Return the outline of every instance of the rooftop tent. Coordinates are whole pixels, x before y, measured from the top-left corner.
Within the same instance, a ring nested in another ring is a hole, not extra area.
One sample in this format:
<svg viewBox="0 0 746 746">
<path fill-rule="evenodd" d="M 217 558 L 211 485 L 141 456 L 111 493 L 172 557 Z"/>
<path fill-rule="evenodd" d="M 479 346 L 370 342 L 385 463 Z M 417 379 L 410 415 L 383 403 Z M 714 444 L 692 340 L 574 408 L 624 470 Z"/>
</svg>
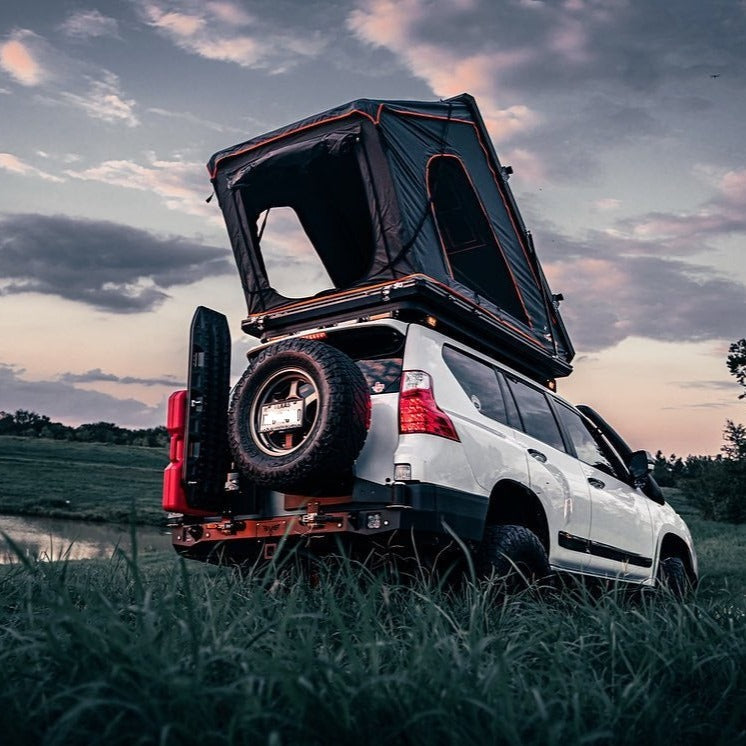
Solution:
<svg viewBox="0 0 746 746">
<path fill-rule="evenodd" d="M 446 294 L 458 299 L 466 313 L 480 318 L 517 349 L 527 350 L 545 374 L 568 375 L 573 350 L 514 200 L 473 98 L 465 95 L 434 103 L 358 100 L 216 153 L 207 164 L 225 220 L 246 296 L 249 314 L 244 329 L 261 337 L 268 329 L 291 328 L 298 313 L 312 319 L 315 308 L 325 319 L 345 304 L 357 312 L 366 305 L 394 303 L 389 291 L 376 295 L 380 287 L 426 287 L 433 297 Z M 268 210 L 291 207 L 333 285 L 311 297 L 287 298 L 272 288 L 263 253 L 262 233 Z M 478 335 L 490 334 L 486 327 Z"/>
</svg>

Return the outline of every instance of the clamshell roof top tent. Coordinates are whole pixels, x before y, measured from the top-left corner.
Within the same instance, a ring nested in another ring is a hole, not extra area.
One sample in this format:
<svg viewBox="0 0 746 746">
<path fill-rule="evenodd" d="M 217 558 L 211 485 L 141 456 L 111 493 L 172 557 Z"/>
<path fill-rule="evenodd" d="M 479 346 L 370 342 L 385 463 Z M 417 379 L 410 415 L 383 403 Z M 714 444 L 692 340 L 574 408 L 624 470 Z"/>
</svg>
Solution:
<svg viewBox="0 0 746 746">
<path fill-rule="evenodd" d="M 539 379 L 569 375 L 574 351 L 507 182 L 507 170 L 500 165 L 473 97 L 465 94 L 443 101 L 421 102 L 357 100 L 216 153 L 207 164 L 225 220 L 247 300 L 248 314 L 243 330 L 260 337 L 309 327 L 310 320 L 325 323 L 363 316 L 387 309 L 405 319 L 419 310 L 443 321 L 444 326 L 471 338 Z M 332 287 L 311 297 L 287 298 L 270 285 L 261 242 L 266 211 L 281 207 L 293 209 L 332 282 Z"/>
</svg>

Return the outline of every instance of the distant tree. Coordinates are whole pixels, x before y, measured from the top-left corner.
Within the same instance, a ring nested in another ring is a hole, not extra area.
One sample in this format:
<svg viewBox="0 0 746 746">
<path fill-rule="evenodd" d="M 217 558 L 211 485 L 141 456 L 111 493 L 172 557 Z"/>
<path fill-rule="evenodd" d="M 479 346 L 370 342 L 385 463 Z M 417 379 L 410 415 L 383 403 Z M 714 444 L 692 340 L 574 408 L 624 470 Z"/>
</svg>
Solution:
<svg viewBox="0 0 746 746">
<path fill-rule="evenodd" d="M 727 366 L 730 372 L 736 379 L 738 383 L 744 390 L 739 396 L 739 398 L 746 398 L 746 338 L 742 338 L 736 342 L 732 343 L 729 348 L 729 354 L 727 358 Z"/>
<path fill-rule="evenodd" d="M 13 415 L 4 411 L 0 411 L 0 435 L 7 435 L 14 434 L 15 426 L 15 421 Z"/>
<path fill-rule="evenodd" d="M 681 457 L 677 457 L 675 453 L 666 458 L 660 449 L 655 453 L 655 460 L 653 470 L 653 475 L 659 486 L 666 487 L 674 487 L 679 480 L 686 475 L 686 466 L 684 461 Z"/>
<path fill-rule="evenodd" d="M 168 445 L 169 441 L 168 431 L 165 427 L 161 427 L 134 430 L 129 432 L 130 437 L 129 444 L 138 446 L 157 447 Z"/>
<path fill-rule="evenodd" d="M 653 470 L 653 476 L 660 487 L 671 487 L 675 485 L 669 468 L 668 461 L 660 449 L 658 450 L 655 455 Z"/>
<path fill-rule="evenodd" d="M 724 442 L 718 457 L 689 457 L 685 464 L 685 479 L 681 480 L 680 487 L 691 503 L 696 506 L 704 518 L 739 523 L 746 522 L 746 426 L 727 419 L 723 434 Z M 726 366 L 744 390 L 738 398 L 746 398 L 746 337 L 730 345 Z"/>
<path fill-rule="evenodd" d="M 84 424 L 75 429 L 75 439 L 86 442 L 96 442 L 118 444 L 125 444 L 127 441 L 126 431 L 112 423 L 100 421 L 102 422 L 88 423 Z"/>
<path fill-rule="evenodd" d="M 697 456 L 688 458 L 687 478 L 680 481 L 680 488 L 691 504 L 698 509 L 705 519 L 736 523 L 746 522 L 746 460 L 742 459 L 738 460 L 716 457 Z"/>
<path fill-rule="evenodd" d="M 721 449 L 723 454 L 726 459 L 735 461 L 740 460 L 746 460 L 746 426 L 741 424 L 737 424 L 730 420 L 727 420 L 725 429 L 723 435 L 725 442 Z"/>
</svg>

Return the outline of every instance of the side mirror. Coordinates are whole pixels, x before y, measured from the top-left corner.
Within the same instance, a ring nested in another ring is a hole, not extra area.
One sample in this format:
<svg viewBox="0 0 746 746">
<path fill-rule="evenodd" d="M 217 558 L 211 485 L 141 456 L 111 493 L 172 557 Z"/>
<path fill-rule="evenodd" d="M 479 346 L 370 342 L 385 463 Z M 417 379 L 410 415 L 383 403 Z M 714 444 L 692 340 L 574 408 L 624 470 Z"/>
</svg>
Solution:
<svg viewBox="0 0 746 746">
<path fill-rule="evenodd" d="M 636 481 L 645 479 L 652 471 L 655 462 L 650 453 L 643 450 L 632 452 L 629 458 L 627 465 L 631 475 Z"/>
</svg>

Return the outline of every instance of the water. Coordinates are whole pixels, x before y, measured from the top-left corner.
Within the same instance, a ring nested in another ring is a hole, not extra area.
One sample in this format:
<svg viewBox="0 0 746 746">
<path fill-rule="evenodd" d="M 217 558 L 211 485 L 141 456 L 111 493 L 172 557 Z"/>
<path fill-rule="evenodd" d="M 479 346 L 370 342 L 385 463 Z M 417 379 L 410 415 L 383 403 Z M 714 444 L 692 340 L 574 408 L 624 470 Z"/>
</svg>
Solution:
<svg viewBox="0 0 746 746">
<path fill-rule="evenodd" d="M 109 559 L 117 547 L 130 552 L 130 527 L 113 524 L 97 524 L 65 519 L 0 515 L 0 531 L 6 534 L 27 556 L 49 561 L 63 558 L 76 559 Z M 171 538 L 156 528 L 137 526 L 136 533 L 138 552 L 145 552 L 165 550 L 171 551 Z M 18 561 L 18 557 L 1 535 L 0 538 L 0 565 Z"/>
</svg>

